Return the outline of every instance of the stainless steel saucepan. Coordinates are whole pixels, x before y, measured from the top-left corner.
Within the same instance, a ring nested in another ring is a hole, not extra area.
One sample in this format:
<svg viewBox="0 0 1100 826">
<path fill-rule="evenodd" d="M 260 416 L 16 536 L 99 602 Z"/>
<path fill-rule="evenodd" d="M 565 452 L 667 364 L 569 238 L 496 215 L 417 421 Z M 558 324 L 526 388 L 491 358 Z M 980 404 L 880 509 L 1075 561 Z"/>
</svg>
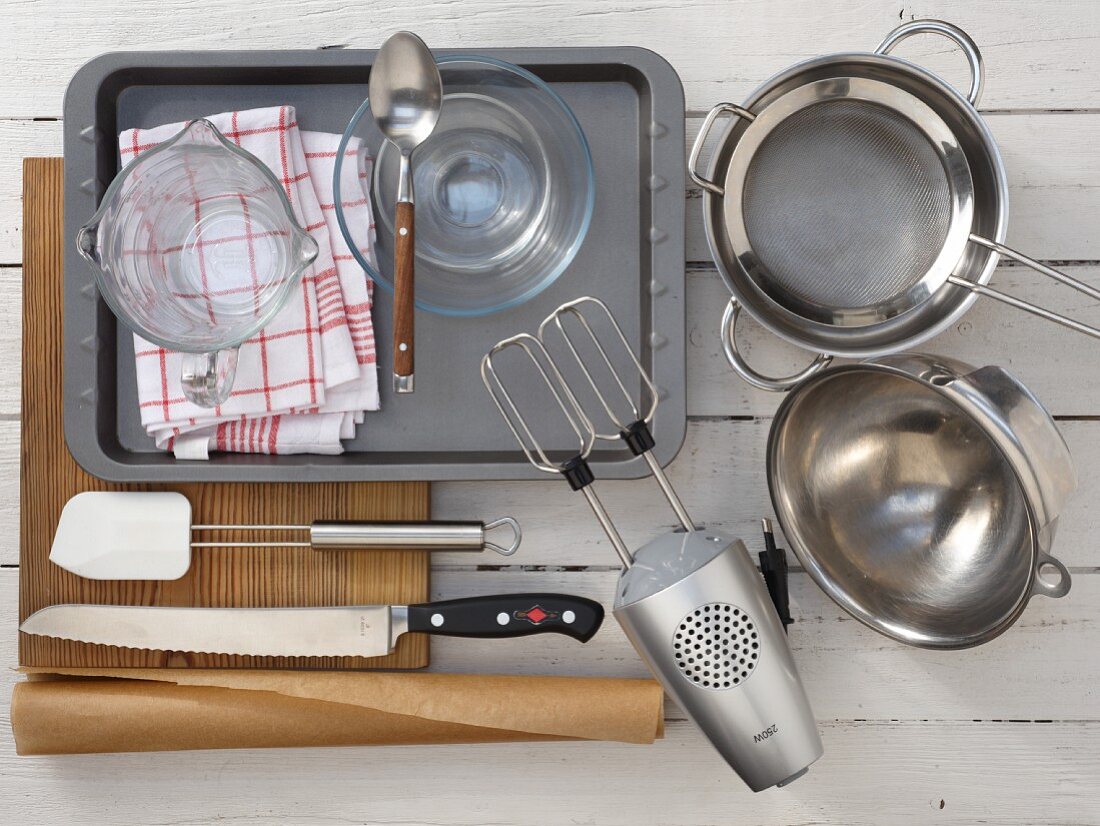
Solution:
<svg viewBox="0 0 1100 826">
<path fill-rule="evenodd" d="M 1059 513 L 1077 483 L 1068 449 L 1049 414 L 1027 389 L 1000 367 L 974 368 L 957 360 L 907 353 L 829 369 L 802 381 L 782 402 L 772 427 L 767 452 L 769 487 L 775 511 L 792 549 L 811 576 L 840 606 L 867 625 L 902 642 L 929 648 L 964 648 L 986 642 L 1011 627 L 1032 596 L 1063 597 L 1070 589 L 1070 574 L 1050 553 Z"/>
<path fill-rule="evenodd" d="M 704 217 L 713 257 L 733 295 L 722 326 L 727 355 L 740 376 L 761 389 L 785 389 L 826 366 L 833 355 L 862 358 L 906 350 L 948 328 L 981 294 L 1098 338 L 1100 330 L 987 286 L 1002 254 L 1100 301 L 1100 291 L 1004 246 L 1008 209 L 1006 177 L 1000 153 L 976 107 L 982 91 L 984 69 L 978 48 L 966 33 L 943 21 L 925 20 L 904 24 L 889 35 L 874 53 L 837 54 L 798 64 L 765 83 L 743 106 L 723 103 L 711 110 L 691 152 L 690 174 L 704 189 Z M 811 366 L 791 378 L 771 378 L 754 371 L 738 352 L 734 332 L 741 307 L 772 332 L 801 347 L 821 354 Z M 888 54 L 900 41 L 919 33 L 937 33 L 960 45 L 970 64 L 973 79 L 966 97 L 921 67 Z M 707 173 L 697 171 L 701 149 L 717 119 L 725 114 L 734 118 L 721 138 Z"/>
</svg>

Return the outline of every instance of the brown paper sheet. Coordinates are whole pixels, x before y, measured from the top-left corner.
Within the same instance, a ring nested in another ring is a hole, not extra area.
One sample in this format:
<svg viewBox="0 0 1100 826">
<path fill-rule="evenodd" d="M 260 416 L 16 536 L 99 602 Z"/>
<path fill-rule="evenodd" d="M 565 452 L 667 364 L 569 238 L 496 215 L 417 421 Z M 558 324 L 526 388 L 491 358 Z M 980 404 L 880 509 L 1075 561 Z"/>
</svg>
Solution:
<svg viewBox="0 0 1100 826">
<path fill-rule="evenodd" d="M 303 672 L 166 669 L 21 669 L 29 679 L 16 685 L 11 702 L 11 723 L 19 755 L 317 746 L 476 743 L 577 739 L 649 743 L 663 735 L 663 694 L 656 681 L 631 679 L 343 672 Z"/>
</svg>

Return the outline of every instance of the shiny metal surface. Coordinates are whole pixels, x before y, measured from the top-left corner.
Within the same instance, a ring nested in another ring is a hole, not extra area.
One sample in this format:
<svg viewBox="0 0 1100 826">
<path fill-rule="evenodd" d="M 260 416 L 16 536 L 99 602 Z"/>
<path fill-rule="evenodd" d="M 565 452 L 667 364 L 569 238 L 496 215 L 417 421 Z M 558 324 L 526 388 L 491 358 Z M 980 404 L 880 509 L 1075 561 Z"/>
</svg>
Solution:
<svg viewBox="0 0 1100 826">
<path fill-rule="evenodd" d="M 955 360 L 910 354 L 825 370 L 805 381 L 787 397 L 777 414 L 768 443 L 768 479 L 773 505 L 790 545 L 811 576 L 836 602 L 867 625 L 902 642 L 929 648 L 961 648 L 983 643 L 1003 632 L 1015 621 L 1032 595 L 1064 596 L 1070 585 L 1069 572 L 1049 554 L 1058 514 L 1077 482 L 1068 450 L 1053 421 L 1030 392 L 999 367 L 976 369 Z M 1053 576 L 1039 577 L 1040 568 Z"/>
<path fill-rule="evenodd" d="M 489 548 L 502 555 L 511 555 L 518 549 L 522 536 L 520 524 L 511 517 L 503 517 L 489 523 L 471 522 L 377 523 L 321 521 L 309 526 L 310 545 L 315 549 L 335 550 L 344 549 L 371 549 L 477 551 Z M 512 533 L 512 540 L 505 546 L 487 539 L 487 532 L 500 527 L 508 527 Z"/>
<path fill-rule="evenodd" d="M 190 548 L 311 548 L 317 550 L 414 550 L 481 551 L 487 548 L 505 556 L 514 555 L 522 540 L 522 528 L 515 518 L 507 516 L 487 522 L 394 522 L 318 521 L 309 525 L 219 524 L 202 524 L 189 526 L 192 533 L 219 532 L 243 532 L 307 534 L 308 540 L 287 539 L 270 541 L 191 541 Z M 487 533 L 505 527 L 512 531 L 511 541 L 505 545 L 488 539 Z"/>
<path fill-rule="evenodd" d="M 924 19 L 926 20 L 912 20 L 898 27 L 885 38 L 875 50 L 875 54 L 888 55 L 895 46 L 914 35 L 934 33 L 954 41 L 963 51 L 971 70 L 971 86 L 967 94 L 967 101 L 973 106 L 977 106 L 984 90 L 984 61 L 975 42 L 967 33 L 955 26 L 939 20 Z"/>
<path fill-rule="evenodd" d="M 804 380 L 826 368 L 833 362 L 833 356 L 825 353 L 818 354 L 810 364 L 796 373 L 782 377 L 776 377 L 764 375 L 751 366 L 741 354 L 736 341 L 736 329 L 742 306 L 735 298 L 731 298 L 727 304 L 723 314 L 720 333 L 724 353 L 729 363 L 742 379 L 761 390 L 779 392 L 788 390 L 796 386 Z"/>
<path fill-rule="evenodd" d="M 442 85 L 437 65 L 428 48 L 420 38 L 410 32 L 397 32 L 385 41 L 377 54 L 369 76 L 369 96 L 374 117 L 381 132 L 401 153 L 398 202 L 414 202 L 409 157 L 414 149 L 431 135 L 438 120 L 442 103 Z"/>
<path fill-rule="evenodd" d="M 725 174 L 725 231 L 738 264 L 769 299 L 799 317 L 835 327 L 863 327 L 884 322 L 927 300 L 948 278 L 962 254 L 972 225 L 973 184 L 964 152 L 951 130 L 927 103 L 892 84 L 867 78 L 836 77 L 809 82 L 790 90 L 761 110 L 739 139 Z"/>
<path fill-rule="evenodd" d="M 309 527 L 310 541 L 314 548 L 335 549 L 358 549 L 376 547 L 415 550 L 438 548 L 481 550 L 483 535 L 481 523 L 438 523 L 410 524 L 394 523 L 316 522 Z"/>
<path fill-rule="evenodd" d="M 191 608 L 85 605 L 58 605 L 42 609 L 29 616 L 19 628 L 25 633 L 106 645 L 154 650 L 268 656 L 380 656 L 389 653 L 400 634 L 407 630 L 407 610 L 400 606 L 361 606 L 314 608 Z"/>
<path fill-rule="evenodd" d="M 981 294 L 1098 339 L 1099 329 L 988 286 L 998 255 L 1005 255 L 1096 300 L 1100 291 L 1004 246 L 1007 202 L 1003 161 L 975 107 L 984 85 L 981 54 L 967 33 L 941 20 L 907 22 L 890 34 L 873 55 L 844 54 L 799 64 L 768 82 L 742 107 L 721 103 L 710 112 L 691 155 L 692 176 L 704 187 L 704 214 L 712 253 L 737 302 L 775 334 L 822 355 L 875 356 L 907 349 L 946 329 Z M 961 47 L 971 66 L 972 82 L 967 99 L 919 67 L 885 55 L 900 41 L 919 33 L 943 35 Z M 738 351 L 735 335 L 736 314 L 728 314 L 722 333 L 729 362 L 746 381 L 765 389 L 786 389 L 806 375 L 771 378 L 752 369 Z M 741 118 L 727 128 L 706 176 L 695 171 L 703 141 L 716 118 L 725 112 Z"/>
<path fill-rule="evenodd" d="M 609 309 L 600 300 L 586 297 L 562 305 L 541 324 L 538 337 L 518 335 L 497 344 L 482 361 L 482 378 L 495 403 L 527 457 L 537 468 L 566 475 L 571 487 L 582 492 L 624 565 L 617 587 L 614 613 L 637 651 L 666 690 L 701 729 L 746 784 L 755 791 L 793 782 L 824 752 L 815 721 L 765 582 L 741 542 L 694 526 L 676 492 L 640 439 L 636 448 L 646 456 L 664 495 L 685 528 L 665 533 L 632 554 L 596 494 L 585 460 L 596 440 L 626 438 L 628 429 L 652 419 L 660 399 L 656 386 L 632 351 Z M 557 464 L 546 455 L 498 375 L 492 358 L 508 347 L 518 347 L 534 365 L 581 444 L 578 454 Z M 600 434 L 542 341 L 551 329 L 557 332 L 590 388 L 585 399 L 601 410 L 613 429 Z M 638 403 L 616 366 L 622 362 L 610 354 L 608 345 L 624 347 L 644 387 Z M 592 327 L 593 318 L 580 310 L 588 305 L 611 322 L 612 336 L 605 342 Z M 610 374 L 610 383 L 597 378 L 594 372 Z M 609 385 L 619 393 L 604 393 Z"/>
<path fill-rule="evenodd" d="M 966 160 L 973 186 L 973 216 L 970 231 L 985 238 L 1003 242 L 1008 218 L 1007 181 L 998 149 L 984 121 L 963 95 L 928 71 L 903 59 L 867 53 L 848 53 L 817 58 L 797 64 L 764 83 L 741 107 L 758 119 L 769 106 L 797 88 L 823 80 L 864 79 L 891 85 L 923 103 L 946 125 Z M 756 320 L 787 341 L 811 351 L 853 358 L 876 356 L 911 347 L 949 328 L 977 299 L 969 290 L 942 287 L 913 309 L 878 322 L 855 327 L 836 326 L 800 316 L 773 300 L 757 285 L 741 265 L 725 230 L 727 209 L 737 208 L 726 198 L 709 189 L 704 192 L 704 219 L 712 257 L 736 301 Z M 706 171 L 697 175 L 710 181 L 725 181 L 729 166 L 741 139 L 755 122 L 740 118 L 731 121 L 715 141 L 716 148 Z M 988 284 L 998 258 L 987 248 L 965 243 L 953 272 L 964 273 L 971 283 Z"/>
<path fill-rule="evenodd" d="M 538 337 L 545 344 L 548 332 L 555 331 L 573 358 L 611 428 L 609 432 L 595 431 L 595 438 L 607 441 L 625 439 L 625 434 L 641 422 L 648 428 L 652 423 L 658 407 L 660 395 L 658 389 L 633 351 L 625 334 L 607 305 L 598 298 L 583 296 L 560 306 L 539 325 Z M 682 501 L 650 448 L 642 453 L 651 473 L 684 529 L 690 531 L 696 527 Z M 598 356 L 600 379 L 596 377 L 567 323 L 571 319 Z M 636 403 L 633 395 L 619 368 L 624 364 L 631 368 L 632 379 L 641 382 L 641 401 Z M 610 330 L 610 334 L 597 332 L 585 311 L 595 314 Z M 605 382 L 617 389 L 618 403 L 609 399 L 602 386 Z M 605 337 L 611 340 L 613 348 L 606 346 Z M 618 351 L 614 358 L 609 352 L 609 348 Z"/>
<path fill-rule="evenodd" d="M 493 402 L 530 463 L 541 471 L 564 475 L 574 465 L 585 464 L 596 440 L 595 428 L 556 364 L 539 338 L 523 333 L 500 341 L 483 357 L 480 369 L 482 380 Z M 520 350 L 528 359 L 560 411 L 569 429 L 578 439 L 577 453 L 565 461 L 555 462 L 545 451 L 498 372 L 494 358 L 511 347 Z M 580 489 L 625 568 L 633 565 L 633 557 L 590 482 Z"/>
<path fill-rule="evenodd" d="M 793 781 L 824 753 L 815 720 L 765 583 L 741 541 L 710 530 L 667 533 L 635 552 L 635 567 L 623 574 L 617 587 L 614 614 L 636 649 L 675 702 L 688 713 L 728 763 L 754 792 Z M 709 561 L 655 593 L 633 601 L 623 599 L 633 579 L 693 555 L 693 545 Z M 698 655 L 710 664 L 723 664 L 720 672 L 705 667 L 700 674 L 676 655 L 704 639 L 716 626 L 742 639 L 735 659 L 716 651 Z M 706 606 L 739 611 L 740 628 L 707 619 Z"/>
</svg>

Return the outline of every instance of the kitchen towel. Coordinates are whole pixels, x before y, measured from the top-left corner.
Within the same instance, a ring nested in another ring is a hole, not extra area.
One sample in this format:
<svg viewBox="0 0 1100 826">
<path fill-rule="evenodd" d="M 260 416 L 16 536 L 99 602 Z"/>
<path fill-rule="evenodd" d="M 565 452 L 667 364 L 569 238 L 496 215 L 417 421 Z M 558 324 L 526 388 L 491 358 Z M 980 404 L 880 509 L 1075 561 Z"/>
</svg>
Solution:
<svg viewBox="0 0 1100 826">
<path fill-rule="evenodd" d="M 16 685 L 11 704 L 11 723 L 19 755 L 185 750 L 190 749 L 506 742 L 575 739 L 649 744 L 663 735 L 663 689 L 650 679 L 432 674 L 153 669 L 24 669 L 30 680 Z"/>
<path fill-rule="evenodd" d="M 242 346 L 232 394 L 225 404 L 211 410 L 187 403 L 179 385 L 179 356 L 135 337 L 137 384 L 143 424 L 162 449 L 172 450 L 179 458 L 203 459 L 210 450 L 274 453 L 342 453 L 341 439 L 350 438 L 364 410 L 376 410 L 379 406 L 369 288 L 362 270 L 348 266 L 349 253 L 335 224 L 331 192 L 338 136 L 301 131 L 293 107 L 284 106 L 212 115 L 208 118 L 223 135 L 264 162 L 282 184 L 297 219 L 319 244 L 319 256 L 303 277 L 301 291 L 263 331 Z M 185 124 L 177 123 L 149 129 L 128 130 L 119 136 L 122 163 L 178 133 Z M 350 204 L 371 214 L 365 183 L 356 173 Z M 370 169 L 364 157 L 350 169 Z M 361 153 L 361 145 L 352 143 L 348 150 Z"/>
</svg>

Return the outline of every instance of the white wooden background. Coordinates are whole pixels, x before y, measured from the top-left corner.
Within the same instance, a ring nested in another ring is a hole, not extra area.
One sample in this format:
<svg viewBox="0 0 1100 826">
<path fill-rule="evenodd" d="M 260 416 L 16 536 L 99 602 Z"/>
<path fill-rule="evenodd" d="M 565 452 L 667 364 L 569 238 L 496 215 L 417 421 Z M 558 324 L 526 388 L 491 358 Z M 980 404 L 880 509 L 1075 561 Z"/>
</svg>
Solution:
<svg viewBox="0 0 1100 826">
<path fill-rule="evenodd" d="M 927 349 L 1012 368 L 1058 415 L 1079 467 L 1082 488 L 1064 516 L 1056 552 L 1074 573 L 1073 591 L 1062 601 L 1036 599 L 1010 633 L 977 650 L 937 654 L 901 647 L 847 619 L 801 572 L 793 574 L 791 644 L 820 723 L 827 752 L 806 778 L 786 789 L 751 795 L 675 709 L 670 709 L 666 740 L 652 747 L 586 743 L 471 747 L 251 751 L 17 759 L 5 719 L 13 673 L 0 671 L 0 815 L 6 823 L 182 823 L 241 822 L 433 824 L 901 824 L 907 823 L 1100 824 L 1100 511 L 1100 344 L 981 301 L 962 321 Z M 21 206 L 20 158 L 61 153 L 62 94 L 76 67 L 97 53 L 118 49 L 375 47 L 397 28 L 412 28 L 436 46 L 643 45 L 664 54 L 684 79 L 691 137 L 713 102 L 741 99 L 768 75 L 802 58 L 834 51 L 872 49 L 893 26 L 914 17 L 942 17 L 961 25 L 979 42 L 989 76 L 982 107 L 1008 163 L 1012 208 L 1009 242 L 1100 286 L 1100 4 L 1087 0 L 920 0 L 463 0 L 327 2 L 323 0 L 0 0 L 3 52 L 0 69 L 0 358 L 0 666 L 16 665 Z M 760 545 L 757 519 L 767 513 L 762 447 L 777 400 L 736 381 L 721 358 L 716 331 L 725 292 L 706 256 L 697 191 L 688 191 L 688 439 L 670 472 L 697 518 Z M 466 556 L 439 556 L 432 589 L 447 596 L 512 589 L 561 589 L 611 601 L 614 555 L 581 502 L 557 483 L 437 484 L 432 505 L 440 518 L 508 511 L 523 521 L 526 543 L 501 570 L 477 571 Z M 643 675 L 644 669 L 612 621 L 590 645 L 439 641 L 433 649 L 436 670 Z M 630 541 L 641 541 L 672 524 L 651 483 L 604 484 L 605 499 Z M 1001 268 L 996 283 L 1100 322 L 1100 307 L 1018 268 Z M 964 61 L 943 42 L 923 37 L 898 49 L 962 84 Z M 766 367 L 793 367 L 802 356 L 752 329 L 745 333 L 751 357 Z"/>
</svg>

